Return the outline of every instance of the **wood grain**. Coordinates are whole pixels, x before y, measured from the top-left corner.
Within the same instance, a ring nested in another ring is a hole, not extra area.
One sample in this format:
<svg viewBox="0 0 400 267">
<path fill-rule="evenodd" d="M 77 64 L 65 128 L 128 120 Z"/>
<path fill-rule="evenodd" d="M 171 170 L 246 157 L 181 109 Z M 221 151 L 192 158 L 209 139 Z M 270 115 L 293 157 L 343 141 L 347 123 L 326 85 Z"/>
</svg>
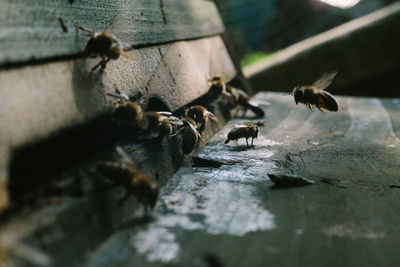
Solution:
<svg viewBox="0 0 400 267">
<path fill-rule="evenodd" d="M 73 55 L 83 51 L 87 38 L 77 35 L 73 25 L 75 21 L 83 26 L 94 31 L 101 32 L 110 26 L 111 22 L 115 19 L 110 32 L 126 44 L 138 46 L 155 44 L 187 39 L 191 39 L 223 33 L 224 28 L 214 3 L 210 1 L 198 0 L 183 1 L 177 0 L 117 0 L 99 1 L 81 0 L 72 2 L 65 0 L 45 0 L 38 2 L 33 2 L 29 0 L 2 0 L 1 4 L 0 17 L 0 66 L 9 63 L 15 63 L 30 60 Z"/>
<path fill-rule="evenodd" d="M 391 117 L 399 112 L 399 106 L 391 105 L 387 99 L 338 97 L 339 111 L 325 114 L 310 111 L 305 105 L 295 105 L 292 97 L 271 93 L 258 93 L 253 101 L 267 101 L 272 104 L 265 110 L 268 118 L 252 148 L 247 148 L 243 139 L 237 144 L 221 145 L 232 124 L 253 120 L 249 118 L 236 118 L 210 139 L 207 146 L 195 156 L 203 159 L 223 163 L 219 166 L 184 167 L 167 184 L 154 220 L 148 224 L 122 230 L 108 238 L 96 252 L 91 260 L 93 266 L 110 264 L 117 260 L 122 266 L 137 261 L 143 266 L 153 266 L 161 263 L 188 266 L 194 257 L 205 261 L 205 257 L 211 254 L 226 266 L 296 266 L 321 265 L 325 266 L 382 265 L 393 266 L 400 258 L 393 244 L 399 244 L 399 230 L 400 208 L 398 188 L 390 186 L 400 184 L 400 139 L 394 135 Z M 267 173 L 295 175 L 316 180 L 312 186 L 299 188 L 277 189 L 267 177 Z"/>
<path fill-rule="evenodd" d="M 113 94 L 115 85 L 123 93 L 129 96 L 136 97 L 141 96 L 145 100 L 152 98 L 159 99 L 171 112 L 192 101 L 208 91 L 207 77 L 218 73 L 228 78 L 232 78 L 237 73 L 220 36 L 197 40 L 178 42 L 154 47 L 142 48 L 136 51 L 141 58 L 136 62 L 123 57 L 108 64 L 105 72 L 98 71 L 90 74 L 91 67 L 97 63 L 99 59 L 88 59 L 74 60 L 30 66 L 0 72 L 0 92 L 3 96 L 0 101 L 0 141 L 1 145 L 0 154 L 0 166 L 2 180 L 8 176 L 7 170 L 9 162 L 12 158 L 12 151 L 19 147 L 45 138 L 64 129 L 85 124 L 107 113 L 113 105 L 115 99 L 104 95 L 108 92 Z"/>
</svg>

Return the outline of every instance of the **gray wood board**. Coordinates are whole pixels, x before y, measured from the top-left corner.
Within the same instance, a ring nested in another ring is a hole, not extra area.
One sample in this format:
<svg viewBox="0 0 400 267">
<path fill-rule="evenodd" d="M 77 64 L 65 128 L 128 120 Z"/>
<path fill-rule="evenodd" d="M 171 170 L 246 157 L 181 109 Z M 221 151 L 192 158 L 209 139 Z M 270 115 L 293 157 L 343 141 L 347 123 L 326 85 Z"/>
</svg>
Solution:
<svg viewBox="0 0 400 267">
<path fill-rule="evenodd" d="M 0 181 L 8 176 L 7 167 L 12 157 L 12 151 L 28 143 L 32 143 L 45 139 L 52 134 L 67 128 L 85 124 L 94 119 L 107 113 L 114 106 L 115 98 L 106 96 L 106 93 L 114 93 L 115 85 L 123 93 L 129 96 L 135 96 L 142 95 L 143 99 L 157 98 L 171 111 L 179 108 L 206 93 L 208 89 L 207 76 L 220 74 L 229 79 L 235 75 L 235 68 L 220 36 L 197 40 L 183 41 L 159 46 L 137 49 L 140 60 L 134 61 L 124 58 L 109 62 L 104 73 L 97 71 L 90 73 L 91 67 L 97 63 L 99 59 L 89 59 L 73 60 L 29 66 L 0 72 L 0 92 L 3 96 L 0 101 Z"/>
<path fill-rule="evenodd" d="M 400 190 L 390 185 L 400 185 L 400 142 L 398 129 L 399 125 L 398 116 L 400 110 L 399 99 L 383 100 L 375 98 L 360 98 L 338 97 L 339 112 L 323 114 L 311 111 L 304 105 L 296 106 L 292 97 L 269 93 L 260 93 L 255 96 L 256 101 L 268 101 L 266 124 L 262 129 L 253 149 L 247 149 L 244 140 L 226 145 L 221 144 L 230 129 L 228 125 L 209 140 L 207 146 L 196 156 L 224 163 L 220 168 L 202 167 L 183 167 L 165 186 L 151 222 L 129 229 L 121 230 L 106 240 L 93 255 L 88 266 L 107 266 L 112 263 L 121 266 L 129 266 L 133 263 L 142 266 L 209 266 L 206 260 L 210 255 L 226 266 L 395 266 L 400 259 L 397 248 L 400 244 L 400 227 L 397 223 L 400 219 Z M 274 189 L 266 173 L 296 175 L 315 180 L 315 184 L 310 186 L 284 189 Z M 230 124 L 251 120 L 246 118 L 232 120 Z"/>
<path fill-rule="evenodd" d="M 112 20 L 116 18 L 112 26 L 111 33 L 124 42 L 131 45 L 147 45 L 201 37 L 218 34 L 224 32 L 224 27 L 214 3 L 210 1 L 198 0 L 183 1 L 177 0 L 115 0 L 101 1 L 77 0 L 72 3 L 66 0 L 45 0 L 41 1 L 19 0 L 2 0 L 0 12 L 0 65 L 30 60 L 72 55 L 83 51 L 87 38 L 81 35 L 77 35 L 74 26 L 74 21 L 87 28 L 101 33 L 110 25 Z M 60 17 L 63 21 L 68 31 L 64 32 L 59 21 Z"/>
</svg>

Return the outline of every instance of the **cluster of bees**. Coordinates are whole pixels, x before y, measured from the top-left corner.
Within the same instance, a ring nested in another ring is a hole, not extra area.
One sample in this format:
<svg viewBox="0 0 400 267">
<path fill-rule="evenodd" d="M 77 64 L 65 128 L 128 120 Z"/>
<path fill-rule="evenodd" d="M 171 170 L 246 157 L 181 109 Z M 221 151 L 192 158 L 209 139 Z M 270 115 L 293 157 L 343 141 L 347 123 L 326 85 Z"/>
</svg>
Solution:
<svg viewBox="0 0 400 267">
<path fill-rule="evenodd" d="M 189 154 L 193 152 L 200 142 L 204 142 L 202 136 L 209 120 L 216 121 L 218 120 L 213 113 L 209 111 L 202 105 L 194 105 L 184 108 L 176 113 L 183 113 L 182 117 L 167 111 L 144 111 L 145 104 L 141 101 L 131 101 L 128 96 L 124 95 L 115 87 L 115 93 L 109 93 L 108 95 L 119 99 L 118 100 L 112 112 L 113 119 L 118 123 L 133 128 L 138 136 L 144 136 L 152 138 L 166 138 L 179 135 L 181 136 L 181 149 L 183 154 Z M 147 175 L 141 172 L 127 154 L 119 146 L 117 150 L 120 160 L 115 162 L 99 162 L 97 170 L 104 176 L 112 181 L 114 184 L 122 186 L 126 189 L 126 193 L 121 199 L 120 203 L 124 202 L 131 195 L 135 196 L 138 201 L 144 204 L 146 215 L 149 208 L 152 209 L 157 201 L 159 189 L 155 182 Z M 224 82 L 221 76 L 213 76 L 209 81 L 209 89 L 205 96 L 206 99 L 213 100 L 222 99 L 231 108 L 241 108 L 246 112 L 248 108 L 253 111 L 257 116 L 264 115 L 264 111 L 254 103 L 250 102 L 249 96 L 243 92 L 228 85 Z M 256 138 L 261 124 L 244 123 L 235 126 L 228 135 L 228 140 L 236 140 L 240 138 L 252 139 Z"/>
<path fill-rule="evenodd" d="M 201 105 L 194 105 L 184 109 L 184 115 L 180 117 L 174 116 L 171 112 L 163 111 L 143 111 L 143 104 L 139 101 L 132 101 L 116 89 L 116 94 L 108 94 L 119 99 L 118 103 L 113 112 L 113 116 L 118 122 L 131 126 L 136 129 L 138 134 L 149 136 L 168 137 L 174 135 L 182 135 L 182 154 L 190 154 L 195 148 L 199 141 L 204 142 L 202 136 L 207 120 L 217 121 L 216 116 Z M 116 162 L 99 162 L 98 171 L 116 184 L 126 187 L 126 194 L 120 202 L 125 201 L 130 195 L 134 195 L 145 207 L 146 215 L 148 209 L 155 206 L 158 196 L 159 189 L 155 182 L 147 175 L 139 171 L 131 159 L 122 149 L 118 148 L 118 153 L 121 159 Z M 100 67 L 105 70 L 108 61 L 118 59 L 126 50 L 118 39 L 111 34 L 107 30 L 99 33 L 89 30 L 76 23 L 75 27 L 89 37 L 85 50 L 86 54 L 91 57 L 100 57 L 101 61 L 92 68 L 92 72 Z M 336 72 L 324 75 L 311 86 L 296 86 L 292 92 L 296 104 L 303 103 L 313 111 L 313 104 L 323 113 L 324 109 L 337 112 L 339 106 L 333 96 L 324 90 L 334 79 Z M 213 101 L 222 98 L 231 109 L 239 107 L 243 110 L 243 115 L 250 109 L 257 117 L 264 117 L 264 110 L 251 101 L 247 94 L 227 84 L 221 76 L 216 75 L 209 79 L 209 89 L 206 95 L 207 99 Z M 258 136 L 259 128 L 264 123 L 252 123 L 248 122 L 233 126 L 224 143 L 226 144 L 233 140 L 245 138 L 247 146 L 250 146 L 247 140 L 251 138 L 251 147 L 254 140 Z"/>
</svg>

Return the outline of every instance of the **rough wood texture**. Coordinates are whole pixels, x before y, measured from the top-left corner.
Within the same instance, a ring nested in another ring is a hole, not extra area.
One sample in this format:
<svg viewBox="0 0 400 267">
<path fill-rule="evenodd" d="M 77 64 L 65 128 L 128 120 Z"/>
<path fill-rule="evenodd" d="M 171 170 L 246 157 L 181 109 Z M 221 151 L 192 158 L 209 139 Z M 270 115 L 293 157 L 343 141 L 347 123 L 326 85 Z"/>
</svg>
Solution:
<svg viewBox="0 0 400 267">
<path fill-rule="evenodd" d="M 70 127 L 84 124 L 109 111 L 115 99 L 105 96 L 106 92 L 114 93 L 114 86 L 118 87 L 121 92 L 130 96 L 138 96 L 142 95 L 144 99 L 156 98 L 172 111 L 177 109 L 202 95 L 208 90 L 207 77 L 218 73 L 230 78 L 235 74 L 235 69 L 220 37 L 214 37 L 186 42 L 178 42 L 157 47 L 142 48 L 136 51 L 140 56 L 140 60 L 134 61 L 124 58 L 109 63 L 105 72 L 98 72 L 90 73 L 90 68 L 97 63 L 99 59 L 76 60 L 25 67 L 0 72 L 0 92 L 3 96 L 0 100 L 0 143 L 2 144 L 0 152 L 0 168 L 2 178 L 8 177 L 7 168 L 13 150 L 25 144 L 35 142 L 61 130 Z"/>
<path fill-rule="evenodd" d="M 209 140 L 207 146 L 195 156 L 219 164 L 214 164 L 182 168 L 163 188 L 152 219 L 147 221 L 134 216 L 135 206 L 129 202 L 122 208 L 115 208 L 115 198 L 103 198 L 111 195 L 110 190 L 100 191 L 93 202 L 97 208 L 94 212 L 87 195 L 79 198 L 61 197 L 60 203 L 54 202 L 33 215 L 12 218 L 24 222 L 26 227 L 34 224 L 35 230 L 21 238 L 20 242 L 54 257 L 54 266 L 162 266 L 209 266 L 206 259 L 212 258 L 227 266 L 395 266 L 400 260 L 398 252 L 400 209 L 399 195 L 400 177 L 399 161 L 400 157 L 400 99 L 386 99 L 338 97 L 339 111 L 325 114 L 310 111 L 305 105 L 295 105 L 293 97 L 270 93 L 259 93 L 253 100 L 262 103 L 269 102 L 270 106 L 265 108 L 268 118 L 252 148 L 247 148 L 244 140 L 226 145 L 221 144 L 232 127 L 226 126 Z M 267 173 L 286 174 L 308 178 L 315 181 L 314 185 L 298 188 L 276 189 L 268 178 Z M 72 175 L 92 177 L 91 182 L 96 182 L 96 174 L 87 167 Z M 78 250 L 75 246 L 68 251 L 66 242 L 81 245 L 85 250 Z M 248 118 L 231 120 L 229 124 L 252 120 Z M 0 233 L 5 237 L 13 229 Z M 66 236 L 65 231 L 73 233 Z"/>
<path fill-rule="evenodd" d="M 338 74 L 333 84 L 329 87 L 329 91 L 342 94 L 364 95 L 399 96 L 399 92 L 397 88 L 397 74 L 400 67 L 400 36 L 397 29 L 400 24 L 400 3 L 397 2 L 385 8 L 298 43 L 278 52 L 266 59 L 244 68 L 244 74 L 250 81 L 254 90 L 291 91 L 295 85 L 310 84 L 320 77 L 322 73 L 337 70 Z"/>
<path fill-rule="evenodd" d="M 58 56 L 66 56 L 82 52 L 85 46 L 86 38 L 82 36 L 78 37 L 73 26 L 75 21 L 87 28 L 100 32 L 104 31 L 110 24 L 114 17 L 118 18 L 113 25 L 111 32 L 122 41 L 132 45 L 147 45 L 202 37 L 222 33 L 224 29 L 216 7 L 212 1 L 196 0 L 185 1 L 175 0 L 115 0 L 101 1 L 79 0 L 73 2 L 65 0 L 45 0 L 38 2 L 27 0 L 2 0 L 1 4 L 0 17 L 0 65 L 25 61 L 32 59 L 40 59 Z M 67 31 L 64 32 L 59 19 L 63 20 Z"/>
<path fill-rule="evenodd" d="M 399 118 L 399 99 L 355 98 L 338 97 L 340 112 L 324 114 L 309 111 L 304 105 L 296 106 L 292 97 L 272 93 L 266 94 L 260 93 L 253 99 L 272 103 L 266 111 L 268 118 L 253 148 L 247 149 L 244 140 L 225 146 L 221 144 L 231 128 L 227 125 L 209 141 L 207 146 L 195 156 L 223 164 L 219 167 L 189 167 L 181 169 L 165 187 L 156 214 L 157 218 L 152 222 L 134 229 L 123 230 L 111 236 L 93 256 L 91 266 L 106 266 L 117 261 L 119 266 L 128 266 L 133 262 L 141 266 L 188 266 L 197 258 L 197 266 L 207 266 L 207 258 L 211 256 L 226 266 L 395 266 L 400 258 L 396 248 L 399 243 L 400 232 L 397 222 L 400 218 L 399 189 L 393 186 L 400 183 Z M 315 180 L 315 184 L 299 188 L 277 189 L 268 178 L 267 173 L 294 175 Z M 232 120 L 229 124 L 237 123 L 244 120 Z"/>
</svg>

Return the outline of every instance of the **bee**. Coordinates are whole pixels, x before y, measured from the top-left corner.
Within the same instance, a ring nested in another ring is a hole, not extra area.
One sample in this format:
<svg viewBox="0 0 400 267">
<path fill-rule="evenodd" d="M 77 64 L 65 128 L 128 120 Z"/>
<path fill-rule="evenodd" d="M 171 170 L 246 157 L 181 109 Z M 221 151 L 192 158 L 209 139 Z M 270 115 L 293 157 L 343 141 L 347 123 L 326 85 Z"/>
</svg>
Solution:
<svg viewBox="0 0 400 267">
<path fill-rule="evenodd" d="M 201 134 L 204 131 L 206 122 L 210 119 L 211 119 L 215 121 L 219 120 L 214 116 L 214 114 L 210 112 L 204 107 L 200 105 L 196 105 L 189 107 L 185 112 L 185 116 L 193 119 L 199 127 L 198 126 L 198 130 Z"/>
<path fill-rule="evenodd" d="M 241 138 L 246 138 L 246 142 L 248 148 L 249 147 L 248 140 L 249 138 L 253 138 L 251 140 L 251 146 L 253 146 L 253 140 L 258 137 L 259 127 L 257 124 L 249 123 L 242 123 L 244 124 L 235 125 L 233 129 L 229 132 L 227 138 L 224 143 L 225 144 L 229 143 L 232 140 L 237 140 Z M 261 125 L 263 124 L 258 124 Z"/>
<path fill-rule="evenodd" d="M 172 124 L 169 119 L 169 116 L 172 114 L 169 112 L 163 112 L 147 111 L 149 112 L 145 112 L 143 120 L 146 121 L 147 127 L 147 134 L 152 135 L 150 134 L 156 133 L 158 137 L 159 136 L 168 136 L 172 134 L 173 129 Z"/>
<path fill-rule="evenodd" d="M 332 111 L 338 111 L 338 105 L 335 99 L 331 94 L 323 90 L 331 84 L 333 80 L 337 73 L 338 72 L 333 72 L 329 73 L 323 75 L 320 79 L 315 82 L 310 86 L 297 86 L 293 89 L 292 94 L 294 97 L 297 106 L 299 102 L 308 106 L 311 111 L 313 111 L 313 105 L 315 105 L 322 113 L 326 112 L 322 108 Z"/>
<path fill-rule="evenodd" d="M 182 119 L 183 125 L 182 132 L 183 130 L 182 137 L 182 143 L 181 147 L 184 154 L 190 154 L 195 148 L 199 140 L 204 143 L 204 140 L 203 140 L 201 135 L 196 128 L 196 123 L 192 118 L 186 117 Z"/>
<path fill-rule="evenodd" d="M 143 130 L 147 129 L 147 121 L 142 119 L 144 114 L 142 106 L 143 102 L 138 103 L 130 101 L 128 96 L 121 93 L 115 85 L 115 90 L 116 94 L 107 93 L 107 95 L 118 98 L 119 100 L 116 107 L 113 112 L 113 117 L 119 122 L 128 124 L 136 127 L 136 126 Z"/>
<path fill-rule="evenodd" d="M 227 101 L 231 108 L 238 106 L 242 107 L 244 109 L 243 116 L 245 115 L 248 109 L 249 109 L 258 116 L 260 117 L 264 117 L 265 116 L 265 112 L 264 111 L 258 104 L 251 101 L 249 96 L 244 92 L 242 90 L 238 90 L 233 87 L 227 84 L 226 88 L 226 92 L 229 93 L 229 97 Z"/>
<path fill-rule="evenodd" d="M 126 191 L 124 196 L 119 200 L 119 204 L 121 204 L 127 200 L 131 195 L 135 196 L 139 202 L 143 203 L 146 217 L 148 213 L 148 208 L 153 209 L 157 201 L 159 193 L 159 187 L 151 180 L 149 176 L 139 171 L 131 159 L 121 147 L 117 147 L 117 153 L 121 156 L 121 160 L 117 162 L 99 162 L 97 166 L 98 171 L 107 178 L 114 182 L 114 184 L 125 187 Z"/>
<path fill-rule="evenodd" d="M 123 52 L 129 50 L 128 48 L 124 48 L 121 41 L 111 34 L 110 32 L 113 25 L 121 17 L 117 15 L 112 21 L 108 27 L 104 32 L 95 32 L 91 30 L 84 28 L 75 21 L 75 28 L 84 32 L 84 35 L 88 36 L 89 38 L 84 50 L 86 54 L 90 57 L 102 57 L 101 61 L 93 67 L 92 66 L 91 72 L 100 67 L 104 70 L 107 64 L 110 60 L 116 60 L 122 55 L 133 60 L 137 60 L 137 54 L 131 53 L 129 56 Z"/>
<path fill-rule="evenodd" d="M 208 79 L 209 85 L 209 89 L 207 94 L 209 97 L 210 98 L 215 100 L 216 99 L 222 95 L 224 95 L 226 91 L 226 84 L 223 80 L 222 76 L 218 75 L 214 75 L 214 76 Z"/>
</svg>

